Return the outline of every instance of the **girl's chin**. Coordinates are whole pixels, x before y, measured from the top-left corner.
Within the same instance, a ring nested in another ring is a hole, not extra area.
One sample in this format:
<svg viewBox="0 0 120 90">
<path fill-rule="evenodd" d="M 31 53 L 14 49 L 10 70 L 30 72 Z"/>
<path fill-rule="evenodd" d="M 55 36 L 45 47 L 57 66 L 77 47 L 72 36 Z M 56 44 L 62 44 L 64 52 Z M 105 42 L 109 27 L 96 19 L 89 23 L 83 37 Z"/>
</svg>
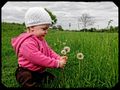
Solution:
<svg viewBox="0 0 120 90">
<path fill-rule="evenodd" d="M 41 37 L 40 35 L 40 38 L 44 38 L 45 36 L 46 35 L 42 35 Z"/>
<path fill-rule="evenodd" d="M 36 36 L 39 38 L 44 38 L 46 36 L 44 35 L 40 36 Z"/>
<path fill-rule="evenodd" d="M 44 38 L 46 36 L 44 35 L 40 36 Z"/>
</svg>

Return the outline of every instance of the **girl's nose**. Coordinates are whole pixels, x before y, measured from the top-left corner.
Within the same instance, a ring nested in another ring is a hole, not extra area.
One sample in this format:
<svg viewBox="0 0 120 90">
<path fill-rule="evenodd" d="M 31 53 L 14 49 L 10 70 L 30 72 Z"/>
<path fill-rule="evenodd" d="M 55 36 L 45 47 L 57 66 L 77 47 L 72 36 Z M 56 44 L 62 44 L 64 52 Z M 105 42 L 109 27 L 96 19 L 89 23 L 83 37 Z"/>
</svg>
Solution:
<svg viewBox="0 0 120 90">
<path fill-rule="evenodd" d="M 45 33 L 46 34 L 49 32 L 46 30 Z"/>
</svg>

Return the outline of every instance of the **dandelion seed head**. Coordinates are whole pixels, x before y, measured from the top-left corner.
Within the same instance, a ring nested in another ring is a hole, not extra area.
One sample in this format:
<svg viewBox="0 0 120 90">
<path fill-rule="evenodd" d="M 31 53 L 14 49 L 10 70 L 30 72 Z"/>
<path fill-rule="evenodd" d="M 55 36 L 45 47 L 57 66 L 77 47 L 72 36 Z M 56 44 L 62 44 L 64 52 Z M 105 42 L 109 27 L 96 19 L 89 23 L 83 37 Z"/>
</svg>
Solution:
<svg viewBox="0 0 120 90">
<path fill-rule="evenodd" d="M 78 53 L 77 56 L 78 59 L 81 60 L 85 57 L 84 56 L 83 53 Z"/>
<path fill-rule="evenodd" d="M 66 46 L 65 45 L 64 49 L 67 53 L 70 52 L 70 47 Z"/>
<path fill-rule="evenodd" d="M 63 42 L 63 45 L 66 45 L 66 42 Z"/>
<path fill-rule="evenodd" d="M 66 55 L 67 53 L 64 49 L 60 51 L 62 52 L 61 53 L 62 55 Z"/>
</svg>

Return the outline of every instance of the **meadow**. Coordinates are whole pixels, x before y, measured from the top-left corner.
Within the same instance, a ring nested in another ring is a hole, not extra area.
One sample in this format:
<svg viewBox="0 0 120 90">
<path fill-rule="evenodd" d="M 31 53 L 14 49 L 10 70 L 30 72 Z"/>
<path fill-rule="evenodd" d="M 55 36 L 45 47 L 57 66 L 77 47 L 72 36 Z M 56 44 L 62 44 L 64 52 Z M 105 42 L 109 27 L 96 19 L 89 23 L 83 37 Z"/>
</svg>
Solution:
<svg viewBox="0 0 120 90">
<path fill-rule="evenodd" d="M 64 68 L 64 72 L 60 69 L 46 69 L 51 72 L 57 76 L 57 79 L 52 83 L 43 85 L 43 88 L 113 88 L 118 82 L 118 33 L 111 33 L 83 32 L 75 32 L 63 31 L 53 30 L 49 30 L 49 32 L 46 37 L 45 37 L 48 43 L 51 47 L 55 51 L 59 54 L 61 54 L 61 50 L 62 50 L 64 46 L 69 46 L 71 50 L 70 51 L 67 55 L 68 57 L 68 61 L 66 67 Z M 11 87 L 18 88 L 20 87 L 18 83 L 16 82 L 15 77 L 15 72 L 17 65 L 17 58 L 14 51 L 13 50 L 11 44 L 11 38 L 12 38 L 18 35 L 23 32 L 24 32 L 24 26 L 22 25 L 16 24 L 2 23 L 2 31 L 1 39 L 2 43 L 1 48 L 1 60 L 2 64 L 1 69 L 1 82 L 7 87 Z M 84 59 L 82 60 L 78 60 L 76 56 L 77 52 L 78 54 L 80 52 L 84 54 Z"/>
</svg>

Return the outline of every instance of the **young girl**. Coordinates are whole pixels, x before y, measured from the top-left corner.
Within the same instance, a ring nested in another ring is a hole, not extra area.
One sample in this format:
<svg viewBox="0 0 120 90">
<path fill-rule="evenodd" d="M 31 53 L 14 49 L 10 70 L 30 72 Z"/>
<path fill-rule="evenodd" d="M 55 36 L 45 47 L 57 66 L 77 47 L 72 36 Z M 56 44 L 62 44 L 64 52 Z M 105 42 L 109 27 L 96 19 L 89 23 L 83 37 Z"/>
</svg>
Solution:
<svg viewBox="0 0 120 90">
<path fill-rule="evenodd" d="M 11 42 L 14 49 L 18 58 L 18 67 L 15 74 L 16 78 L 16 79 L 21 86 L 22 84 L 22 87 L 36 87 L 41 84 L 39 83 L 49 82 L 53 80 L 54 80 L 55 76 L 51 73 L 44 70 L 47 68 L 64 68 L 64 67 L 66 63 L 67 57 L 65 56 L 61 56 L 59 55 L 51 49 L 44 38 L 45 36 L 48 32 L 49 27 L 51 23 L 51 19 L 48 13 L 44 8 L 38 7 L 33 7 L 28 10 L 25 15 L 25 23 L 27 30 L 27 32 L 21 34 L 17 37 L 13 38 Z"/>
</svg>

